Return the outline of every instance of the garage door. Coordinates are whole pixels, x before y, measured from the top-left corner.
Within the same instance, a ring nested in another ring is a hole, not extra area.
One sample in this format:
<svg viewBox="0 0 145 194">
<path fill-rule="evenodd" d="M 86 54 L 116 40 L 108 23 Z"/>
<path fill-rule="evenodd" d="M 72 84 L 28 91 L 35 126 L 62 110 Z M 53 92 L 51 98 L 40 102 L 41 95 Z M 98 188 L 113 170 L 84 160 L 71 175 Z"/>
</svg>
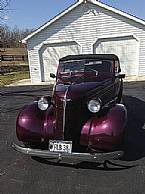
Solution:
<svg viewBox="0 0 145 194">
<path fill-rule="evenodd" d="M 71 55 L 80 54 L 80 52 L 81 50 L 79 45 L 75 42 L 67 42 L 65 43 L 57 43 L 49 44 L 44 46 L 41 51 L 42 63 L 43 68 L 42 68 L 43 73 L 41 72 L 42 81 L 50 81 L 53 79 L 51 78 L 50 77 L 50 72 L 52 73 L 56 73 L 57 68 L 59 60 L 59 58 L 63 57 L 67 55 Z"/>
<path fill-rule="evenodd" d="M 119 57 L 122 71 L 122 73 L 124 73 L 128 76 L 130 76 L 137 75 L 138 71 L 139 56 L 138 55 L 138 41 L 132 36 L 130 37 L 123 37 L 113 38 L 101 39 L 96 42 L 94 46 L 94 52 L 99 54 L 104 53 L 110 54 L 109 53 L 115 54 Z"/>
</svg>

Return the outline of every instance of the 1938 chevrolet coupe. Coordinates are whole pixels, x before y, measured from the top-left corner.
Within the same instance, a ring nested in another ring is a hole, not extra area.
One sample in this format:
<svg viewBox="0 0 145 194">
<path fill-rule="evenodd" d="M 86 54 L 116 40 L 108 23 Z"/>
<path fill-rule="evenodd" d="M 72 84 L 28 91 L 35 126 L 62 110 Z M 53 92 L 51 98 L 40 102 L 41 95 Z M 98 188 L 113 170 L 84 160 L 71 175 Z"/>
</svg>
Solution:
<svg viewBox="0 0 145 194">
<path fill-rule="evenodd" d="M 13 144 L 13 147 L 18 151 L 33 156 L 38 156 L 50 159 L 56 159 L 60 160 L 68 158 L 73 159 L 80 159 L 86 161 L 100 161 L 120 158 L 123 154 L 122 143 L 127 117 L 127 112 L 125 106 L 120 103 L 122 95 L 124 74 L 120 74 L 121 71 L 118 56 L 111 54 L 86 54 L 84 55 L 73 55 L 64 57 L 59 60 L 57 75 L 51 73 L 49 77 L 56 78 L 56 83 L 53 90 L 52 97 L 48 96 L 44 96 L 39 98 L 31 104 L 25 106 L 18 116 L 16 124 L 16 133 L 19 141 L 23 142 L 23 145 L 19 145 Z"/>
</svg>

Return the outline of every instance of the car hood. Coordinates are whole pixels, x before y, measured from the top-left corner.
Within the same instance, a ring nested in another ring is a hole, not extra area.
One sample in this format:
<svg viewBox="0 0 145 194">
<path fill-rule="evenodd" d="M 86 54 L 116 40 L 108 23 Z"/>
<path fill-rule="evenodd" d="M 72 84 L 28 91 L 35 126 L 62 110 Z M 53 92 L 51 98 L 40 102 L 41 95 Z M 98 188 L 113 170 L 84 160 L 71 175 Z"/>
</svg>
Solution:
<svg viewBox="0 0 145 194">
<path fill-rule="evenodd" d="M 104 87 L 106 87 L 112 83 L 112 81 L 111 79 L 107 79 L 107 80 L 96 82 L 84 82 L 80 83 L 64 84 L 56 84 L 54 91 L 54 96 L 58 97 L 62 99 L 64 98 L 69 99 L 74 99 L 83 97 L 91 95 L 91 96 L 97 92 L 101 91 Z"/>
</svg>

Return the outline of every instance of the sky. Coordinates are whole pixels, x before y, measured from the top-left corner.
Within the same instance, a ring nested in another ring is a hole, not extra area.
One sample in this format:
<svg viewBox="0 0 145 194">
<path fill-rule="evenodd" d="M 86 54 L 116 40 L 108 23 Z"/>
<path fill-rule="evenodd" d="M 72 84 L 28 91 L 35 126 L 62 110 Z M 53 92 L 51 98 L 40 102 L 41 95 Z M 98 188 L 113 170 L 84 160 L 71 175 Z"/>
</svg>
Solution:
<svg viewBox="0 0 145 194">
<path fill-rule="evenodd" d="M 78 0 L 11 0 L 10 5 L 8 9 L 11 9 L 6 12 L 7 20 L 3 21 L 0 21 L 0 24 L 5 24 L 13 28 L 16 26 L 21 29 L 35 29 L 42 25 L 61 12 L 72 4 L 73 4 Z M 100 0 L 101 2 L 114 7 L 120 10 L 124 11 L 141 19 L 145 19 L 145 0 Z"/>
</svg>

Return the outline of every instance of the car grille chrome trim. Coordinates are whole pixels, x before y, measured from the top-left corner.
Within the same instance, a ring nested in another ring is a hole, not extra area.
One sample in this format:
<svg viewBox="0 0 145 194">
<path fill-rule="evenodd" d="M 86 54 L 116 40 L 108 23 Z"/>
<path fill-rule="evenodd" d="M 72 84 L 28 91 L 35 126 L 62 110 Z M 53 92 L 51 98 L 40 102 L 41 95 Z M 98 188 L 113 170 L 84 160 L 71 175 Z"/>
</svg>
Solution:
<svg viewBox="0 0 145 194">
<path fill-rule="evenodd" d="M 66 111 L 67 101 L 70 101 L 72 99 L 67 99 L 67 94 L 70 86 L 66 86 L 66 89 L 63 101 L 63 135 L 64 137 L 65 123 L 66 115 Z"/>
</svg>

